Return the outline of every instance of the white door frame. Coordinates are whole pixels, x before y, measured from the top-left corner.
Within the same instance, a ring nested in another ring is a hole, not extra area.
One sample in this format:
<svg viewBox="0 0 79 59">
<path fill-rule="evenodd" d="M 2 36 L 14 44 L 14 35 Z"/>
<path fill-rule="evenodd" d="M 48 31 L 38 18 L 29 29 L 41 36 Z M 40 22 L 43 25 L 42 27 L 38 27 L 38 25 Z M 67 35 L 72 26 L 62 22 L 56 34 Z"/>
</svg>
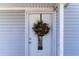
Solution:
<svg viewBox="0 0 79 59">
<path fill-rule="evenodd" d="M 26 23 L 25 27 L 25 31 L 26 30 L 26 29 L 29 30 L 28 27 L 29 26 L 28 22 L 29 18 L 29 14 L 35 13 L 33 14 L 37 13 L 41 13 L 52 14 L 53 20 L 52 19 L 52 24 L 51 25 L 53 26 L 53 30 L 51 35 L 53 35 L 52 38 L 54 40 L 50 41 L 52 42 L 51 45 L 51 50 L 54 50 L 52 51 L 51 51 L 51 55 L 55 55 L 56 57 L 56 12 L 55 11 L 51 12 L 29 12 L 25 11 L 25 25 Z M 25 46 L 26 48 L 24 49 L 28 51 L 25 51 L 25 55 L 29 56 L 29 42 L 28 44 L 29 40 L 29 36 L 28 35 L 29 33 L 30 32 L 26 31 L 25 32 L 25 36 L 26 36 L 28 37 L 26 37 L 25 38 Z M 28 46 L 26 46 L 26 45 L 27 45 Z M 55 51 L 55 52 L 54 53 L 54 51 Z"/>
<path fill-rule="evenodd" d="M 59 26 L 59 56 L 63 56 L 64 54 L 64 3 L 60 3 L 59 5 L 58 3 L 58 14 Z"/>
</svg>

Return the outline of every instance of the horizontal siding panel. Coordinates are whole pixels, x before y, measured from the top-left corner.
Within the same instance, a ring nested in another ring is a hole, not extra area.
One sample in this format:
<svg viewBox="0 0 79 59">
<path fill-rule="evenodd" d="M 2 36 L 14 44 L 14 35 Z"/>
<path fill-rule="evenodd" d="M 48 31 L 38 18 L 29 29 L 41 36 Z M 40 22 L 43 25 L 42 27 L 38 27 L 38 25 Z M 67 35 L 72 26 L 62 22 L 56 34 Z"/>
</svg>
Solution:
<svg viewBox="0 0 79 59">
<path fill-rule="evenodd" d="M 0 19 L 7 19 L 5 18 L 10 19 L 19 19 L 17 18 L 21 19 L 24 19 L 24 16 L 9 16 L 11 17 L 5 16 L 0 16 Z"/>
<path fill-rule="evenodd" d="M 23 20 L 21 20 L 25 18 L 20 19 L 22 18 L 17 18 L 18 19 L 14 20 L 15 18 L 10 18 L 12 19 L 8 18 L 3 18 L 1 19 L 0 20 L 0 21 L 4 22 L 12 22 L 10 21 L 15 22 L 19 22 L 17 21 L 22 22 L 23 22 Z M 23 17 L 24 17 L 24 16 L 23 15 Z M 6 21 L 6 20 L 7 20 L 8 21 Z"/>
<path fill-rule="evenodd" d="M 74 56 L 78 55 L 79 57 L 79 4 L 77 4 L 71 3 L 73 4 L 69 4 L 67 8 L 65 9 L 64 14 L 65 12 L 64 17 L 65 15 L 64 20 L 65 18 L 64 23 L 64 55 L 70 56 Z"/>
<path fill-rule="evenodd" d="M 73 7 L 75 6 L 71 6 L 67 8 L 76 9 L 74 8 L 79 8 L 79 7 L 78 7 L 79 5 L 78 6 Z"/>
<path fill-rule="evenodd" d="M 0 16 L 24 16 L 24 13 L 19 12 L 21 13 L 19 13 L 15 12 L 17 13 L 13 12 L 15 13 L 0 13 Z"/>
<path fill-rule="evenodd" d="M 15 20 L 15 22 L 11 21 L 13 22 L 5 22 L 7 21 L 1 22 L 0 20 L 0 24 L 24 24 L 24 21 L 20 22 L 16 22 Z"/>
<path fill-rule="evenodd" d="M 79 10 L 75 11 L 74 12 L 75 9 L 74 7 L 74 10 L 72 10 L 73 8 L 71 10 L 71 11 L 66 10 L 65 12 L 64 10 L 65 14 L 67 11 L 68 15 L 69 13 L 74 14 L 78 12 L 79 12 Z"/>
<path fill-rule="evenodd" d="M 20 27 L 18 28 L 23 27 L 24 29 L 24 24 L 0 24 L 0 27 L 7 27 L 5 26 L 10 27 L 15 27 L 17 28 Z"/>
<path fill-rule="evenodd" d="M 19 13 L 24 13 L 26 11 L 20 10 L 0 10 L 0 13 L 6 13 L 4 14 L 9 13 L 13 13 L 11 14 L 16 13 L 14 14 Z"/>
<path fill-rule="evenodd" d="M 14 56 L 25 55 L 25 17 L 24 14 L 25 16 L 24 10 L 22 10 L 18 11 L 14 10 L 9 11 L 11 10 L 4 11 L 6 10 L 2 11 L 0 9 L 0 55 L 1 55 L 5 56 L 3 55 L 8 56 Z"/>
<path fill-rule="evenodd" d="M 1 30 L 24 30 L 26 28 L 22 27 L 12 27 L 8 26 L 10 27 L 1 27 L 0 31 Z"/>
</svg>

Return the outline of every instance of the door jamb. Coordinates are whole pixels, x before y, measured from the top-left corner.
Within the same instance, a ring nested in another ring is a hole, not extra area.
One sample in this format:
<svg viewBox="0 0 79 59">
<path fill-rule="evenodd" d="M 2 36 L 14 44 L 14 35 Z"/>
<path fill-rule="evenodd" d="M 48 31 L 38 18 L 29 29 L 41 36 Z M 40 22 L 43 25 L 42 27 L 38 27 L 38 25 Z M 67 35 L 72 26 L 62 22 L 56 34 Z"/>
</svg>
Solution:
<svg viewBox="0 0 79 59">
<path fill-rule="evenodd" d="M 55 33 L 54 31 L 54 34 L 52 30 L 52 35 L 55 36 L 53 39 L 54 39 L 54 48 L 53 46 L 52 48 L 53 45 L 51 45 L 51 50 L 53 50 L 53 47 L 54 49 L 55 53 L 54 51 L 54 56 L 56 56 L 56 15 L 55 11 L 51 12 L 27 12 L 25 9 L 25 50 L 28 50 L 26 51 L 25 52 L 25 57 L 26 55 L 29 56 L 29 43 L 28 45 L 29 39 L 29 35 L 28 31 L 29 33 L 28 29 L 29 31 L 28 25 L 29 27 L 28 23 L 29 24 L 28 22 L 29 18 L 29 14 L 36 13 L 47 13 L 48 15 L 48 13 L 52 14 L 53 17 L 55 17 L 55 20 L 51 21 L 53 22 L 52 26 L 54 26 Z M 53 51 L 51 53 L 51 55 L 53 55 Z M 26 31 L 26 29 L 27 29 L 27 30 Z M 27 37 L 26 38 L 26 36 L 27 36 Z M 52 37 L 52 36 L 51 35 L 51 37 Z M 52 39 L 52 41 L 53 41 L 53 40 Z M 51 42 L 51 44 L 52 44 L 52 43 Z"/>
</svg>

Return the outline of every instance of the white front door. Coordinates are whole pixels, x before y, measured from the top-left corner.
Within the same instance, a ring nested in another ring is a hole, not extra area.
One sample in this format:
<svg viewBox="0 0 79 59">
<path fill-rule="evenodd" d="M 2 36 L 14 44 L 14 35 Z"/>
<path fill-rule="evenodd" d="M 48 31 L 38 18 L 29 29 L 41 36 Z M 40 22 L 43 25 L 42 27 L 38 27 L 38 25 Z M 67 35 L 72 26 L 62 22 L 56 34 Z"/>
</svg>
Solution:
<svg viewBox="0 0 79 59">
<path fill-rule="evenodd" d="M 29 33 L 29 43 L 28 47 L 29 45 L 28 51 L 29 49 L 29 55 L 32 56 L 51 56 L 52 54 L 52 42 L 53 38 L 51 37 L 53 37 L 52 32 L 53 30 L 52 28 L 53 24 L 52 26 L 53 21 L 52 23 L 53 18 L 52 20 L 52 14 L 48 13 L 44 13 L 42 14 L 42 18 L 43 22 L 47 23 L 50 28 L 49 33 L 43 37 L 42 41 L 42 45 L 43 49 L 39 50 L 38 49 L 38 38 L 36 34 L 35 33 L 32 28 L 35 22 L 36 24 L 39 19 L 40 21 L 40 13 L 33 13 L 29 14 L 28 20 L 29 24 L 28 22 L 29 27 L 28 25 L 29 31 L 28 35 Z"/>
</svg>

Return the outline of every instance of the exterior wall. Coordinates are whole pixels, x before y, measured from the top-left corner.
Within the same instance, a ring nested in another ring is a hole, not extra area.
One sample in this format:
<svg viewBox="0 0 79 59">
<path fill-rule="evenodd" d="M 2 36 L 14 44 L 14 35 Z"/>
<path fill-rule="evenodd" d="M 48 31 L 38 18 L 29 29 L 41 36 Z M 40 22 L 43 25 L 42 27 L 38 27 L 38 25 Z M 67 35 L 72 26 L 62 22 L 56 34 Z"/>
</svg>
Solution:
<svg viewBox="0 0 79 59">
<path fill-rule="evenodd" d="M 16 10 L 0 10 L 0 57 L 1 55 L 4 56 L 20 56 L 21 54 L 21 56 L 25 55 L 25 17 L 24 14 L 25 16 L 24 12 L 26 12 L 24 10 L 20 11 Z"/>
<path fill-rule="evenodd" d="M 65 8 L 64 14 L 65 12 L 64 17 L 65 17 L 64 20 L 64 53 L 65 57 L 67 55 L 76 56 L 74 55 L 79 55 L 79 4 L 77 4 L 71 3 L 73 4 L 69 4 L 67 8 Z"/>
</svg>

